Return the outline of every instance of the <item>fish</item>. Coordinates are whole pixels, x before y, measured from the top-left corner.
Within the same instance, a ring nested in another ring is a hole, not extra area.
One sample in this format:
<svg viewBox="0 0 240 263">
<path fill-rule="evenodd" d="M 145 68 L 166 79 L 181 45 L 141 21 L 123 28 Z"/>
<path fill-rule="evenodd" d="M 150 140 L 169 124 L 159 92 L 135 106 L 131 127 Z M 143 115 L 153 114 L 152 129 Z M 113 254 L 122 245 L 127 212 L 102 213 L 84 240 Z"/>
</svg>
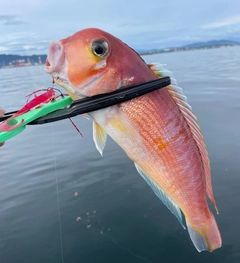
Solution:
<svg viewBox="0 0 240 263">
<path fill-rule="evenodd" d="M 178 85 L 171 72 L 165 69 L 164 65 L 157 63 L 147 64 L 137 52 L 119 39 L 109 33 L 97 28 L 85 28 L 66 38 L 50 43 L 46 61 L 45 72 L 51 75 L 54 82 L 64 88 L 73 100 L 80 99 L 114 91 L 122 87 L 147 81 L 166 76 L 171 76 L 171 84 L 167 87 L 110 107 L 88 113 L 93 121 L 93 139 L 97 149 L 102 154 L 109 135 L 125 152 L 134 163 L 138 172 L 157 196 L 176 217 L 184 229 L 183 214 L 190 237 L 197 251 L 212 251 L 222 246 L 222 238 L 215 218 L 208 205 L 208 197 L 218 213 L 216 202 L 213 193 L 211 178 L 210 162 L 204 138 L 196 117 L 187 101 L 182 89 Z"/>
</svg>

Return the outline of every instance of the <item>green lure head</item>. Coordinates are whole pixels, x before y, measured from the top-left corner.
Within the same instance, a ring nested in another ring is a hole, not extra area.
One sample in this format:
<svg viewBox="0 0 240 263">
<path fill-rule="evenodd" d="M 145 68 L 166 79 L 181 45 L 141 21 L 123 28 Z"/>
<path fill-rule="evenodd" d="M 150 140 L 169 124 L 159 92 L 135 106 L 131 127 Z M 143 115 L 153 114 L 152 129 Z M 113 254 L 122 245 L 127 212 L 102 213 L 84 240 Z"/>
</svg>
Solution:
<svg viewBox="0 0 240 263">
<path fill-rule="evenodd" d="M 69 97 L 59 97 L 58 99 L 50 101 L 47 103 L 43 105 L 41 105 L 29 110 L 23 114 L 19 111 L 11 117 L 1 122 L 0 123 L 0 143 L 10 139 L 11 138 L 15 136 L 21 132 L 26 128 L 26 125 L 33 121 L 54 111 L 58 110 L 71 104 L 73 100 Z"/>
</svg>

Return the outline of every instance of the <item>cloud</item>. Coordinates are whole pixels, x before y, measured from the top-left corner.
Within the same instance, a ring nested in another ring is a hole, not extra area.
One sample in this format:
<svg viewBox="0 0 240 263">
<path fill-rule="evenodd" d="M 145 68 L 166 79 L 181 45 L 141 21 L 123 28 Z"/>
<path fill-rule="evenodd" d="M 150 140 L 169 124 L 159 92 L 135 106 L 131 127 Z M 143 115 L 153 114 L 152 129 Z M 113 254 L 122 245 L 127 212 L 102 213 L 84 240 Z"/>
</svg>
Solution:
<svg viewBox="0 0 240 263">
<path fill-rule="evenodd" d="M 238 24 L 240 24 L 240 16 L 235 16 L 237 17 L 231 17 L 224 20 L 219 21 L 205 25 L 201 26 L 201 28 L 206 29 L 211 29 L 223 27 L 230 26 Z"/>
<path fill-rule="evenodd" d="M 27 52 L 32 53 L 41 50 L 47 54 L 49 40 L 58 40 L 69 36 L 82 29 L 89 27 L 98 27 L 114 35 L 130 46 L 136 49 L 168 48 L 169 47 L 185 45 L 190 43 L 215 39 L 232 39 L 239 36 L 240 24 L 240 0 L 231 0 L 231 6 L 228 0 L 203 0 L 199 1 L 185 0 L 180 1 L 174 0 L 162 1 L 160 5 L 158 0 L 152 0 L 146 6 L 146 0 L 125 0 L 119 1 L 105 0 L 103 5 L 102 1 L 90 0 L 86 1 L 72 0 L 36 0 L 32 1 L 16 0 L 2 1 L 1 5 L 0 26 L 1 31 L 0 38 L 0 52 L 4 52 L 2 48 L 9 49 L 14 53 Z M 15 10 L 13 15 L 11 10 Z M 31 50 L 36 46 L 36 50 Z M 43 44 L 41 41 L 47 41 Z"/>
<path fill-rule="evenodd" d="M 20 20 L 9 20 L 11 21 L 7 21 L 2 24 L 4 25 L 8 25 L 6 26 L 11 25 L 18 25 L 25 24 L 25 22 Z"/>
<path fill-rule="evenodd" d="M 13 15 L 0 15 L 0 21 L 10 20 L 15 18 L 17 16 Z"/>
<path fill-rule="evenodd" d="M 9 49 L 5 46 L 0 46 L 0 52 L 7 52 L 8 50 Z"/>
<path fill-rule="evenodd" d="M 2 24 L 5 25 L 17 25 L 24 24 L 25 22 L 21 20 L 18 19 L 20 18 L 16 15 L 0 15 L 0 21 L 2 21 Z"/>
<path fill-rule="evenodd" d="M 48 48 L 49 44 L 49 40 L 40 35 L 35 32 L 32 32 L 24 31 L 22 32 L 16 32 L 9 35 L 5 38 L 0 38 L 0 53 L 13 54 L 21 54 L 28 55 L 32 54 L 36 52 L 41 53 L 47 53 Z"/>
</svg>

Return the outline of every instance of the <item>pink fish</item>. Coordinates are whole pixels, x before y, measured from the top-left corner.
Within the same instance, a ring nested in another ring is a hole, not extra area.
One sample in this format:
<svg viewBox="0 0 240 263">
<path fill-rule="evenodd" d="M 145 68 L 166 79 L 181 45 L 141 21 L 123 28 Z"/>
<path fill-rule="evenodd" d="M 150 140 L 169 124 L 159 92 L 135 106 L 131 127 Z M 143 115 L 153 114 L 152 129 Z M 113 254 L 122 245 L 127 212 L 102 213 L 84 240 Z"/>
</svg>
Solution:
<svg viewBox="0 0 240 263">
<path fill-rule="evenodd" d="M 217 210 L 213 194 L 211 181 L 210 164 L 205 142 L 196 118 L 181 89 L 172 77 L 172 85 L 154 92 L 108 108 L 89 113 L 93 120 L 93 138 L 98 150 L 102 154 L 108 134 L 127 154 L 129 158 L 133 160 L 139 173 L 168 208 L 177 218 L 183 226 L 181 210 L 185 216 L 187 227 L 193 243 L 199 252 L 205 250 L 212 251 L 222 246 L 221 236 L 215 219 L 208 206 L 207 197 L 211 200 Z M 170 74 L 159 64 L 147 65 L 141 57 L 132 49 L 115 37 L 99 29 L 90 28 L 80 31 L 69 37 L 50 44 L 48 57 L 46 63 L 45 71 L 51 75 L 56 83 L 65 88 L 73 99 L 77 99 L 113 91 L 120 87 L 147 81 Z"/>
</svg>

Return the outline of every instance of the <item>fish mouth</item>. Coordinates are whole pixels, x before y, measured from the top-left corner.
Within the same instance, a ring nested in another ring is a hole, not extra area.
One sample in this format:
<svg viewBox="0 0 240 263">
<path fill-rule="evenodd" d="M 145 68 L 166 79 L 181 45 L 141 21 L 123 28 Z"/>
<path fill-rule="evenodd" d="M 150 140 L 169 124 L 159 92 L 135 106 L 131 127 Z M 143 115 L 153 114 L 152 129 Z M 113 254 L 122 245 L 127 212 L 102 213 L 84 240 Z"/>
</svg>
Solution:
<svg viewBox="0 0 240 263">
<path fill-rule="evenodd" d="M 50 45 L 49 46 L 48 55 L 46 61 L 46 65 L 44 69 L 46 73 L 50 74 L 53 78 L 53 82 L 62 87 L 65 89 L 72 99 L 80 99 L 81 97 L 76 95 L 76 92 L 73 86 L 71 85 L 67 76 L 67 65 L 68 63 L 65 56 L 64 49 L 60 41 L 51 41 Z"/>
<path fill-rule="evenodd" d="M 65 62 L 65 56 L 63 47 L 60 41 L 51 41 L 49 46 L 47 59 L 46 60 L 45 72 L 52 74 L 52 73 L 61 71 L 63 66 Z"/>
</svg>

